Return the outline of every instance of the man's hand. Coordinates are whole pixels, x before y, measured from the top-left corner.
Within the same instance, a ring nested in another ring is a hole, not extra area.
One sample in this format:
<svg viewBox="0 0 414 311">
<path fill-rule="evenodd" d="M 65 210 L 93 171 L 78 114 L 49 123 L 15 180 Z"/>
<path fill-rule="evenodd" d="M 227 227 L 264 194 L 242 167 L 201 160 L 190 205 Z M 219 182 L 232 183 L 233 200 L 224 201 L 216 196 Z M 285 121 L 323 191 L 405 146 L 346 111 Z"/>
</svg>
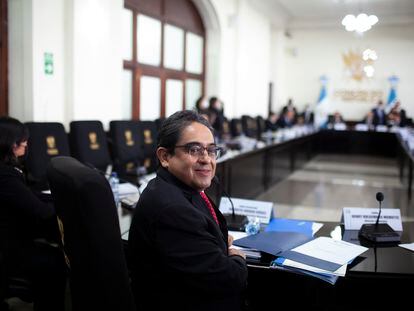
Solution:
<svg viewBox="0 0 414 311">
<path fill-rule="evenodd" d="M 229 234 L 228 237 L 228 247 L 230 248 L 232 246 L 234 239 L 234 237 L 233 236 Z"/>
<path fill-rule="evenodd" d="M 243 258 L 244 259 L 246 259 L 246 256 L 244 252 L 238 249 L 233 248 L 229 248 L 228 251 L 228 255 L 231 256 L 239 256 Z"/>
</svg>

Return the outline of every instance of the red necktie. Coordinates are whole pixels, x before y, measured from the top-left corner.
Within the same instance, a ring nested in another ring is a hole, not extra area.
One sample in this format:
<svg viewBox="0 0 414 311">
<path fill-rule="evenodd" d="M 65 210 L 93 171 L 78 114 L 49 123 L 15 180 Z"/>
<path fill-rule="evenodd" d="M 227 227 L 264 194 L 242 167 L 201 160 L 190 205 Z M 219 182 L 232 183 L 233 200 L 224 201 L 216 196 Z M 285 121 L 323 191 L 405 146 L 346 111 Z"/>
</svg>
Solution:
<svg viewBox="0 0 414 311">
<path fill-rule="evenodd" d="M 200 192 L 200 195 L 207 205 L 207 206 L 210 211 L 210 212 L 212 215 L 217 224 L 219 224 L 215 211 L 210 201 L 204 192 Z"/>
</svg>

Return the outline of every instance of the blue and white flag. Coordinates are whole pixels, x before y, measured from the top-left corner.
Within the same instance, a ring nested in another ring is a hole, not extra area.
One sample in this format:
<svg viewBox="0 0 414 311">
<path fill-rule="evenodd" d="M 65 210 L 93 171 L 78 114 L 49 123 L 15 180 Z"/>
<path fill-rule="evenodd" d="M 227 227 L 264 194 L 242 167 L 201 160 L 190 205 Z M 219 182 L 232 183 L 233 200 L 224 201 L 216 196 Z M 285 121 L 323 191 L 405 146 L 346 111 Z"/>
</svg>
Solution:
<svg viewBox="0 0 414 311">
<path fill-rule="evenodd" d="M 328 100 L 327 91 L 327 86 L 328 78 L 324 75 L 320 77 L 321 87 L 321 88 L 317 104 L 315 110 L 315 126 L 318 128 L 324 127 L 327 123 L 328 113 L 327 104 Z"/>
<path fill-rule="evenodd" d="M 387 101 L 386 110 L 387 113 L 392 109 L 394 105 L 397 100 L 396 88 L 399 81 L 399 79 L 397 76 L 393 75 L 388 78 L 388 82 L 389 81 L 391 86 Z"/>
</svg>

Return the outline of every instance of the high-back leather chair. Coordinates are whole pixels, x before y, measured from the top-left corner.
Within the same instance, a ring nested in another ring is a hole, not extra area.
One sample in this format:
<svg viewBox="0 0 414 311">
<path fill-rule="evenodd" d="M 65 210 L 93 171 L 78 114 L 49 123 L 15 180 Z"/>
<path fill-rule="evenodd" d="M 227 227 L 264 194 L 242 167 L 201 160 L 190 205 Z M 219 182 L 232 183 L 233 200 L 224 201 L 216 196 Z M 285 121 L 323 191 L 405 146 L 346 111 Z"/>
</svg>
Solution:
<svg viewBox="0 0 414 311">
<path fill-rule="evenodd" d="M 48 189 L 46 173 L 47 166 L 51 158 L 58 156 L 69 156 L 70 153 L 68 137 L 62 124 L 55 122 L 27 122 L 26 125 L 30 134 L 28 142 L 28 152 L 25 162 L 28 172 L 28 181 L 30 185 L 39 190 L 43 190 Z"/>
<path fill-rule="evenodd" d="M 257 127 L 258 135 L 258 139 L 260 139 L 262 135 L 266 130 L 266 124 L 264 118 L 262 116 L 258 116 L 256 117 Z"/>
<path fill-rule="evenodd" d="M 237 118 L 233 118 L 232 120 L 231 118 L 230 124 L 231 132 L 233 137 L 237 137 L 242 135 L 243 133 L 242 124 L 241 119 Z"/>
<path fill-rule="evenodd" d="M 63 225 L 63 238 L 64 249 L 70 264 L 69 277 L 73 310 L 82 311 L 96 310 L 127 311 L 135 310 L 130 285 L 128 271 L 122 243 L 117 211 L 111 189 L 105 177 L 97 171 L 82 164 L 77 160 L 71 157 L 57 157 L 52 159 L 48 168 L 47 174 L 57 214 Z"/>
<path fill-rule="evenodd" d="M 158 118 L 155 120 L 157 131 L 159 131 L 161 127 L 163 122 L 166 118 L 165 117 L 161 117 L 159 118 Z"/>
<path fill-rule="evenodd" d="M 118 172 L 124 179 L 130 179 L 137 176 L 137 171 L 144 159 L 144 151 L 142 145 L 139 122 L 130 120 L 118 120 L 110 122 L 109 136 L 112 142 L 112 157 L 114 160 L 114 170 Z"/>
<path fill-rule="evenodd" d="M 256 138 L 258 137 L 257 122 L 255 119 L 250 116 L 244 115 L 243 115 L 241 119 L 242 124 L 242 128 L 244 133 L 247 137 Z"/>
<path fill-rule="evenodd" d="M 143 164 L 149 173 L 155 171 L 156 167 L 156 157 L 157 137 L 158 133 L 156 121 L 139 121 L 142 146 L 144 154 Z"/>
<path fill-rule="evenodd" d="M 105 171 L 108 165 L 113 165 L 110 156 L 107 139 L 102 123 L 96 120 L 91 121 L 72 121 L 70 124 L 70 132 L 69 137 L 70 141 L 71 153 L 74 157 L 83 163 L 94 166 L 100 170 Z"/>
<path fill-rule="evenodd" d="M 231 139 L 232 137 L 230 122 L 227 118 L 223 118 L 222 128 L 222 132 L 218 134 L 220 135 L 219 136 L 222 140 L 227 141 Z"/>
</svg>

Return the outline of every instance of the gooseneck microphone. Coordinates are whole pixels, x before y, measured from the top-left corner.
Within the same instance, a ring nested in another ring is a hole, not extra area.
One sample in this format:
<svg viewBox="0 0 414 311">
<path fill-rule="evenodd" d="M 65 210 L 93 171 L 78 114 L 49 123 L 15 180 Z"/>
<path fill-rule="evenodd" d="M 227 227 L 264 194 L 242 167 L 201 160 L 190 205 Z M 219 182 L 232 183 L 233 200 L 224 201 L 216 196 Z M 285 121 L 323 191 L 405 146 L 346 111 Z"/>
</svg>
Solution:
<svg viewBox="0 0 414 311">
<path fill-rule="evenodd" d="M 376 195 L 376 199 L 379 203 L 379 210 L 375 224 L 366 224 L 362 225 L 359 232 L 359 236 L 371 242 L 375 243 L 379 243 L 400 242 L 400 235 L 396 232 L 386 223 L 379 223 L 381 212 L 382 201 L 384 200 L 384 196 L 382 192 L 378 192 Z"/>
<path fill-rule="evenodd" d="M 381 212 L 382 201 L 384 200 L 384 196 L 382 192 L 377 192 L 376 195 L 376 199 L 379 203 L 379 211 L 376 221 L 376 223 L 375 224 L 377 228 L 379 221 L 380 218 Z"/>
<path fill-rule="evenodd" d="M 221 189 L 225 195 L 229 200 L 232 208 L 232 216 L 234 219 L 235 215 L 235 210 L 233 200 L 232 202 L 231 198 L 224 189 L 225 188 Z M 213 182 L 220 186 L 220 182 L 217 176 L 214 176 L 213 178 Z"/>
<path fill-rule="evenodd" d="M 229 200 L 231 205 L 232 210 L 231 214 L 223 214 L 226 220 L 227 226 L 229 230 L 238 231 L 244 231 L 245 227 L 248 222 L 248 220 L 247 216 L 243 215 L 237 215 L 235 212 L 234 204 L 229 195 L 224 188 L 225 187 L 219 187 L 222 189 L 220 189 Z M 221 184 L 218 177 L 214 176 L 212 180 L 213 182 L 219 186 L 221 185 Z"/>
</svg>

